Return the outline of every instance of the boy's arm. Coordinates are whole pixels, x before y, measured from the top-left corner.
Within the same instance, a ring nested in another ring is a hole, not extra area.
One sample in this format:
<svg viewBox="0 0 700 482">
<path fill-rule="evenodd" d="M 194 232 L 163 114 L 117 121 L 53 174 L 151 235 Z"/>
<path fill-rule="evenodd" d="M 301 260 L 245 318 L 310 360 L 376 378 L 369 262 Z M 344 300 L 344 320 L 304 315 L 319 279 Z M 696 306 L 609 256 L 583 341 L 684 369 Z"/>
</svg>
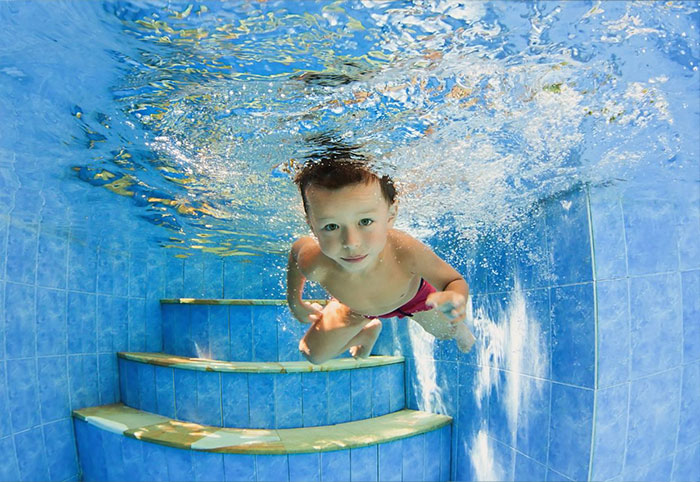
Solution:
<svg viewBox="0 0 700 482">
<path fill-rule="evenodd" d="M 303 248 L 313 242 L 310 238 L 304 237 L 296 241 L 292 246 L 288 260 L 287 273 L 287 300 L 290 310 L 297 320 L 303 323 L 311 323 L 317 319 L 321 309 L 320 305 L 307 303 L 302 300 L 303 289 L 307 278 L 303 273 L 299 266 L 299 256 Z"/>
<path fill-rule="evenodd" d="M 469 287 L 463 277 L 451 266 L 434 253 L 429 247 L 405 233 L 401 233 L 400 238 L 401 249 L 409 260 L 412 272 L 422 277 L 436 288 L 437 292 L 430 295 L 427 300 L 427 304 L 438 308 L 451 318 L 453 323 L 464 320 L 466 316 L 466 304 L 469 294 Z"/>
</svg>

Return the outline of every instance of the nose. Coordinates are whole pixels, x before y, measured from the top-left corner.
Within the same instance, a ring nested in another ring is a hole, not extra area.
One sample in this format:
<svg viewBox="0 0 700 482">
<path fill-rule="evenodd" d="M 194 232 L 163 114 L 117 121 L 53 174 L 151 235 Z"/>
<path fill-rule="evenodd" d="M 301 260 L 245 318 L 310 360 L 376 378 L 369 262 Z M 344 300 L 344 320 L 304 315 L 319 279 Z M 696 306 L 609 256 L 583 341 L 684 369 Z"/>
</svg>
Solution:
<svg viewBox="0 0 700 482">
<path fill-rule="evenodd" d="M 360 238 L 359 233 L 354 228 L 349 228 L 344 231 L 343 244 L 344 248 L 348 248 L 349 249 L 358 247 L 360 244 Z"/>
</svg>

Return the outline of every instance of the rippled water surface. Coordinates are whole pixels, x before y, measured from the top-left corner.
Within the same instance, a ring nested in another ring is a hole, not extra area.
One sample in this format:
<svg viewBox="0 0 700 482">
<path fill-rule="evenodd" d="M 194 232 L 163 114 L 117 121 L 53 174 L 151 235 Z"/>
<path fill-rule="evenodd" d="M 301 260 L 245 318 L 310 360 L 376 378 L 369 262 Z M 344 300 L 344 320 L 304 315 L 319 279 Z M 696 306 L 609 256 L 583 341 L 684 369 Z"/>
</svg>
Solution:
<svg viewBox="0 0 700 482">
<path fill-rule="evenodd" d="M 471 238 L 482 232 L 510 233 L 537 201 L 584 183 L 627 182 L 641 172 L 657 178 L 685 178 L 685 159 L 697 159 L 699 16 L 696 2 L 581 2 L 365 1 L 320 2 L 53 2 L 49 12 L 54 22 L 40 30 L 24 17 L 13 17 L 12 3 L 0 5 L 5 38 L 13 38 L 12 47 L 0 56 L 0 81 L 13 90 L 24 83 L 44 86 L 22 67 L 26 54 L 48 42 L 60 43 L 73 64 L 86 67 L 52 74 L 63 75 L 67 99 L 63 112 L 46 121 L 62 126 L 47 137 L 47 145 L 63 145 L 57 173 L 79 189 L 107 190 L 116 200 L 104 210 L 127 209 L 158 227 L 153 238 L 186 256 L 200 250 L 226 255 L 285 251 L 290 240 L 306 231 L 300 202 L 289 171 L 314 151 L 313 136 L 324 135 L 344 144 L 356 146 L 373 159 L 378 170 L 393 175 L 401 189 L 400 227 L 422 237 Z M 97 92 L 91 102 L 86 95 L 93 87 Z M 99 72 L 92 80 L 80 72 Z"/>
</svg>

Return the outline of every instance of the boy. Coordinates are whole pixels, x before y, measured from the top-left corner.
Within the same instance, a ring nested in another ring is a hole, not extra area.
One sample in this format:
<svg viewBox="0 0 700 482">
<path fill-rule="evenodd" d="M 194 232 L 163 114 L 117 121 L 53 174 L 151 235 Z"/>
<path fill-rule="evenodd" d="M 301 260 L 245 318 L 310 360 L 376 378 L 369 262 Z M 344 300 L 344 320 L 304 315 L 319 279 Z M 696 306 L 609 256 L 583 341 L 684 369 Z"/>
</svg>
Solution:
<svg viewBox="0 0 700 482">
<path fill-rule="evenodd" d="M 287 300 L 295 319 L 312 325 L 299 343 L 299 349 L 311 363 L 320 364 L 348 350 L 355 357 L 368 357 L 381 331 L 381 318 L 410 316 L 432 335 L 440 339 L 454 338 L 462 352 L 468 352 L 475 340 L 465 324 L 468 285 L 459 273 L 415 238 L 393 228 L 398 206 L 394 184 L 388 176 L 379 177 L 368 169 L 367 163 L 352 156 L 330 156 L 315 162 L 307 162 L 294 178 L 300 190 L 308 224 L 316 238 L 305 236 L 293 243 L 289 258 L 287 274 Z M 303 301 L 301 297 L 306 279 L 318 282 L 333 296 L 325 307 Z"/>
</svg>

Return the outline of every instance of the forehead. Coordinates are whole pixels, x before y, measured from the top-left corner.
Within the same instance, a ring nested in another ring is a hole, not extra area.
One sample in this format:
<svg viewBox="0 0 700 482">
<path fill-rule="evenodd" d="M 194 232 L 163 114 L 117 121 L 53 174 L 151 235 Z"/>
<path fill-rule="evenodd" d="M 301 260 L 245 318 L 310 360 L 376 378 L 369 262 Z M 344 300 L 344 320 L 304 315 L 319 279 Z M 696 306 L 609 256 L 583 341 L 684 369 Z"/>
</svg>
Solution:
<svg viewBox="0 0 700 482">
<path fill-rule="evenodd" d="M 331 217 L 336 215 L 340 212 L 362 212 L 388 208 L 388 204 L 383 196 L 379 182 L 373 181 L 367 184 L 361 183 L 349 185 L 339 189 L 329 189 L 319 186 L 311 185 L 305 190 L 309 214 L 315 217 Z"/>
</svg>

